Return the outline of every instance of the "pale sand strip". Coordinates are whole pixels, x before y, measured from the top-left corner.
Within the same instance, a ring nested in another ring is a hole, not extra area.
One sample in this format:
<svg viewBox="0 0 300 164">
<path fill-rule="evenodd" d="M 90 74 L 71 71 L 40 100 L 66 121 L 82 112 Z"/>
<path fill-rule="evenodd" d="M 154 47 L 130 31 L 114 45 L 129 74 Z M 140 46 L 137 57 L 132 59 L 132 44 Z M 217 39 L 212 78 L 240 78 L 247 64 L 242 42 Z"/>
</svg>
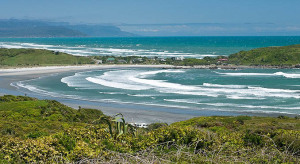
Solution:
<svg viewBox="0 0 300 164">
<path fill-rule="evenodd" d="M 0 69 L 0 76 L 8 76 L 27 75 L 35 75 L 39 74 L 56 73 L 66 72 L 82 70 L 97 69 L 119 68 L 172 68 L 175 66 L 169 65 L 82 65 L 80 66 L 54 66 L 38 67 L 22 68 L 4 69 Z"/>
</svg>

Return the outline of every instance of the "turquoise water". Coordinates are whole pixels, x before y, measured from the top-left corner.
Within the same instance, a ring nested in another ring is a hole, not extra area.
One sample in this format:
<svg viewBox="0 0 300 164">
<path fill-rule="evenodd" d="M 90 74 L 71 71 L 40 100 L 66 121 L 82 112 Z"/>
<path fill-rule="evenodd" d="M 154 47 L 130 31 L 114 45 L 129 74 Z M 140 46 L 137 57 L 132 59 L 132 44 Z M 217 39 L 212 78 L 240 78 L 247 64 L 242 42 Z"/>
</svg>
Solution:
<svg viewBox="0 0 300 164">
<path fill-rule="evenodd" d="M 109 69 L 57 75 L 21 82 L 14 84 L 20 87 L 31 91 L 49 96 L 109 103 L 137 104 L 148 105 L 155 107 L 169 107 L 178 108 L 183 111 L 189 109 L 197 111 L 211 111 L 216 113 L 221 112 L 250 113 L 287 114 L 300 114 L 300 70 L 253 69 L 237 70 L 204 70 L 200 69 L 182 70 L 143 68 Z"/>
<path fill-rule="evenodd" d="M 191 111 L 198 112 L 209 111 L 213 114 L 217 114 L 223 112 L 230 112 L 244 114 L 292 114 L 300 115 L 300 69 L 254 69 L 232 70 L 220 70 L 184 69 L 180 70 L 149 68 L 118 68 L 71 73 L 57 74 L 32 80 L 14 83 L 21 90 L 25 92 L 32 92 L 51 97 L 74 99 L 104 103 L 133 104 L 150 106 L 152 110 L 164 107 L 173 108 L 182 113 L 186 113 Z M 0 39 L 0 46 L 10 48 L 43 48 L 71 53 L 75 55 L 119 55 L 124 56 L 128 55 L 159 56 L 166 57 L 179 55 L 186 57 L 194 57 L 201 58 L 207 55 L 211 56 L 218 55 L 228 55 L 242 50 L 246 50 L 259 47 L 272 46 L 280 46 L 300 43 L 300 37 L 177 37 L 169 38 L 57 38 L 33 39 Z"/>
<path fill-rule="evenodd" d="M 270 46 L 281 46 L 295 44 L 300 44 L 300 36 L 291 37 L 148 37 L 126 38 L 5 38 L 0 38 L 0 47 L 9 48 L 36 48 L 47 49 L 69 53 L 75 55 L 85 56 L 88 55 L 110 55 L 123 56 L 134 55 L 151 57 L 152 56 L 167 57 L 178 56 L 198 58 L 202 58 L 206 56 L 228 55 L 244 50 L 249 50 L 254 48 Z"/>
</svg>

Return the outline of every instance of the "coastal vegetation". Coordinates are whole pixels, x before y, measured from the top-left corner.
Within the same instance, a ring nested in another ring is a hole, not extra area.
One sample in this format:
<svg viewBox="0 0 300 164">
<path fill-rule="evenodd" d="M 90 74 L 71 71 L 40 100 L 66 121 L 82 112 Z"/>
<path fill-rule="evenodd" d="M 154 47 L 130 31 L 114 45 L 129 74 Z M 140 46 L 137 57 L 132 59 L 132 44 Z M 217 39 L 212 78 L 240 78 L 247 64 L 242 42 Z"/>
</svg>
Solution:
<svg viewBox="0 0 300 164">
<path fill-rule="evenodd" d="M 292 118 L 284 116 L 276 117 L 225 116 L 199 117 L 169 125 L 162 123 L 151 124 L 148 128 L 138 128 L 126 123 L 122 115 L 118 114 L 114 117 L 106 116 L 100 110 L 80 108 L 76 110 L 52 100 L 41 100 L 24 96 L 16 96 L 6 95 L 0 97 L 0 163 L 65 163 L 72 162 L 98 163 L 194 163 L 299 163 L 300 151 L 300 122 L 299 117 Z"/>
<path fill-rule="evenodd" d="M 0 48 L 0 67 L 17 67 L 38 66 L 61 65 L 70 65 L 93 64 L 150 64 L 148 65 L 167 64 L 177 66 L 207 66 L 211 67 L 220 66 L 260 66 L 296 68 L 300 67 L 300 45 L 290 45 L 292 46 L 273 47 L 259 48 L 248 51 L 242 51 L 228 56 L 206 57 L 202 59 L 174 57 L 168 58 L 160 58 L 159 56 L 153 57 L 129 56 L 92 56 L 86 57 L 78 56 L 74 56 L 64 53 L 47 50 L 33 49 L 10 49 Z"/>
<path fill-rule="evenodd" d="M 3 67 L 22 67 L 41 66 L 62 65 L 69 65 L 90 64 L 94 64 L 94 62 L 90 57 L 75 56 L 60 52 L 46 50 L 38 49 L 12 49 L 0 48 L 0 66 Z"/>
<path fill-rule="evenodd" d="M 175 65 L 195 66 L 196 65 L 212 65 L 210 64 L 218 65 L 245 66 L 267 66 L 290 67 L 300 67 L 300 45 L 293 45 L 289 46 L 271 47 L 259 48 L 247 51 L 241 51 L 237 53 L 227 56 L 209 57 L 205 57 L 202 59 L 196 59 L 192 58 L 181 61 L 176 62 Z"/>
<path fill-rule="evenodd" d="M 256 66 L 260 65 L 281 66 L 288 66 L 299 65 L 300 63 L 300 45 L 293 45 L 289 46 L 275 47 L 270 47 L 254 49 L 249 51 L 242 51 L 238 53 L 234 54 L 233 54 L 228 57 L 229 63 L 237 65 L 252 65 Z"/>
</svg>

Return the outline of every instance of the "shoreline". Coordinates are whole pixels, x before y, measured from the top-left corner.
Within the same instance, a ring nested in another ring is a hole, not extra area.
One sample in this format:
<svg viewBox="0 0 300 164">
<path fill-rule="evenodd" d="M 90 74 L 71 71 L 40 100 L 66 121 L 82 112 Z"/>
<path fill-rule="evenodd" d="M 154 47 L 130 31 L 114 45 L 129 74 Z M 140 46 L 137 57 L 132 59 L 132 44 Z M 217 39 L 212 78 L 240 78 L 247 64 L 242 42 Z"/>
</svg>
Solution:
<svg viewBox="0 0 300 164">
<path fill-rule="evenodd" d="M 74 66 L 53 66 L 33 67 L 23 67 L 17 68 L 19 67 L 9 68 L 0 68 L 0 76 L 8 76 L 17 75 L 15 76 L 24 75 L 29 75 L 36 74 L 38 75 L 52 73 L 60 73 L 73 71 L 88 70 L 102 69 L 117 68 L 171 68 L 174 66 L 170 65 L 77 65 Z"/>
<path fill-rule="evenodd" d="M 62 72 L 73 71 L 93 69 L 98 69 L 119 68 L 152 68 L 173 69 L 230 69 L 234 70 L 239 69 L 300 69 L 300 67 L 292 66 L 272 66 L 266 65 L 258 66 L 236 65 L 203 65 L 185 66 L 177 65 L 157 64 L 153 64 L 151 65 L 145 64 L 98 64 L 100 65 L 94 64 L 90 64 L 88 65 L 68 65 L 58 66 L 60 65 L 54 66 L 36 66 L 26 67 L 0 67 L 0 71 L 1 75 L 0 76 L 10 75 L 14 74 L 19 75 L 17 72 L 24 74 L 30 74 L 34 73 L 31 71 L 43 71 L 41 70 L 47 71 L 44 73 L 58 73 Z M 24 73 L 25 71 L 29 71 L 28 73 Z M 37 72 L 35 73 L 39 73 L 41 72 Z"/>
<path fill-rule="evenodd" d="M 294 66 L 289 67 L 285 66 L 254 66 L 238 65 L 240 66 L 230 65 L 196 65 L 194 66 L 173 66 L 173 68 L 170 68 L 166 67 L 166 69 L 229 69 L 233 70 L 240 69 L 300 69 Z"/>
<path fill-rule="evenodd" d="M 186 120 L 194 117 L 205 116 L 235 116 L 239 115 L 260 116 L 266 116 L 275 117 L 280 115 L 295 116 L 297 115 L 279 114 L 253 113 L 249 113 L 227 112 L 205 111 L 207 110 L 200 111 L 196 111 L 192 109 L 188 109 L 184 111 L 186 113 L 182 113 L 180 109 L 175 108 L 171 107 L 154 107 L 158 109 L 153 109 L 153 106 L 149 105 L 128 104 L 114 103 L 97 102 L 80 100 L 63 98 L 47 96 L 41 95 L 37 93 L 30 93 L 29 96 L 32 97 L 32 96 L 41 99 L 51 99 L 56 100 L 66 105 L 76 109 L 80 106 L 86 108 L 100 109 L 103 113 L 111 116 L 117 113 L 122 113 L 129 122 L 136 122 L 140 123 L 145 122 L 145 123 L 162 122 L 171 123 Z M 180 69 L 171 65 L 84 65 L 82 66 L 58 66 L 38 67 L 26 68 L 4 69 L 0 69 L 0 95 L 8 94 L 17 95 L 24 95 L 25 93 L 10 85 L 11 83 L 21 81 L 28 80 L 41 77 L 59 73 L 71 73 L 79 71 L 92 70 L 99 69 L 122 68 L 147 68 L 176 69 Z"/>
<path fill-rule="evenodd" d="M 51 99 L 56 100 L 72 108 L 76 109 L 80 106 L 84 108 L 90 108 L 97 109 L 101 110 L 104 114 L 112 116 L 118 113 L 122 113 L 128 122 L 147 123 L 162 122 L 169 123 L 186 120 L 195 117 L 194 115 L 184 114 L 179 114 L 162 111 L 152 111 L 147 108 L 146 108 L 141 105 L 125 104 L 102 103 L 64 98 L 60 98 L 48 96 L 40 95 L 36 93 L 31 93 L 26 95 L 31 97 L 35 97 L 39 99 Z M 27 93 L 25 93 L 10 85 L 11 83 L 21 81 L 33 79 L 54 74 L 61 73 L 70 73 L 80 71 L 94 70 L 99 69 L 122 68 L 166 68 L 166 66 L 171 68 L 173 66 L 165 65 L 83 65 L 81 66 L 59 66 L 37 67 L 4 69 L 0 69 L 0 97 L 7 94 L 18 95 L 23 95 Z"/>
</svg>

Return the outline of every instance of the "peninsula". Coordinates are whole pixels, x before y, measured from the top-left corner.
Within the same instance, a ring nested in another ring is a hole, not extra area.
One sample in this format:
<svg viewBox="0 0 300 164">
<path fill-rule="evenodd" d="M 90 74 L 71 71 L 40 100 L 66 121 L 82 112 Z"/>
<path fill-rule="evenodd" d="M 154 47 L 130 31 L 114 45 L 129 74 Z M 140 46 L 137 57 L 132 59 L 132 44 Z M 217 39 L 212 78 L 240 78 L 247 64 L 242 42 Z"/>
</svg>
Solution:
<svg viewBox="0 0 300 164">
<path fill-rule="evenodd" d="M 148 57 L 136 56 L 76 56 L 56 51 L 37 49 L 12 49 L 0 48 L 0 67 L 22 67 L 45 66 L 72 65 L 101 64 L 112 65 L 110 64 L 128 65 L 132 64 L 157 65 L 162 65 L 185 66 L 187 67 L 178 67 L 181 68 L 242 68 L 248 67 L 253 68 L 253 67 L 262 68 L 300 68 L 300 45 L 290 45 L 292 46 L 273 47 L 259 48 L 248 51 L 242 51 L 228 56 L 206 57 L 202 59 L 173 57 L 167 58 L 160 58 L 159 56 L 151 58 Z"/>
</svg>

